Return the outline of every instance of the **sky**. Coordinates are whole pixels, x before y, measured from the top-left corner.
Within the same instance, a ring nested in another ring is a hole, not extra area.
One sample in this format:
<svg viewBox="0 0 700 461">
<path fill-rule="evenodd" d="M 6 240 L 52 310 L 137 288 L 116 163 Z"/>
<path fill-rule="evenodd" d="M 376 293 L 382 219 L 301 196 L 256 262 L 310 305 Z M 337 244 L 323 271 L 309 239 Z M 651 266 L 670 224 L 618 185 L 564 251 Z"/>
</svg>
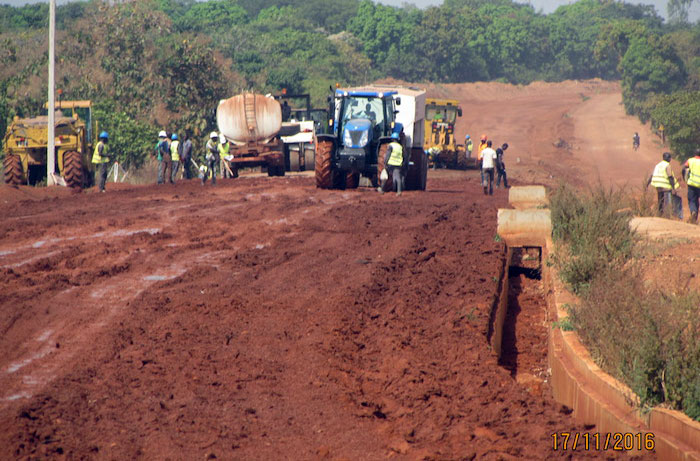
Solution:
<svg viewBox="0 0 700 461">
<path fill-rule="evenodd" d="M 566 0 L 515 0 L 521 3 L 528 3 L 532 5 L 536 11 L 541 11 L 544 13 L 551 13 L 559 6 L 571 3 L 574 1 Z M 412 4 L 424 9 L 429 6 L 434 6 L 442 4 L 442 0 L 379 0 L 380 3 L 395 6 L 401 6 L 406 3 Z M 667 14 L 666 8 L 667 0 L 628 0 L 628 3 L 645 4 L 649 4 L 653 5 L 661 16 L 666 18 Z M 700 20 L 700 0 L 694 1 L 690 10 L 689 19 L 692 23 Z M 14 6 L 18 6 L 30 3 L 36 3 L 37 1 L 29 0 L 0 0 L 0 4 L 8 4 Z M 59 4 L 68 2 L 68 0 L 56 0 Z"/>
</svg>

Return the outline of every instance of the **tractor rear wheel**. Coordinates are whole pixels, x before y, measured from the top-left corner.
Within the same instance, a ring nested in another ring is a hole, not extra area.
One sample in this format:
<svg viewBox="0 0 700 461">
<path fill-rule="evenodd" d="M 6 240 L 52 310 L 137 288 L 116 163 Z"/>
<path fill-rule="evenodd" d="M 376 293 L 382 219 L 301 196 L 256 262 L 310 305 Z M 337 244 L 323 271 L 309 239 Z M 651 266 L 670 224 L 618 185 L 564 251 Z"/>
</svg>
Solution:
<svg viewBox="0 0 700 461">
<path fill-rule="evenodd" d="M 318 188 L 329 189 L 333 187 L 334 183 L 331 168 L 333 142 L 328 140 L 319 140 L 317 144 L 317 149 L 315 155 L 315 173 L 316 185 Z"/>
<path fill-rule="evenodd" d="M 82 156 L 77 151 L 69 151 L 64 154 L 63 161 L 63 176 L 67 186 L 73 188 L 81 188 L 84 184 L 82 160 Z"/>
<path fill-rule="evenodd" d="M 389 145 L 389 142 L 381 145 L 378 152 L 377 176 L 378 180 L 381 176 L 381 173 L 384 169 L 385 159 Z M 393 190 L 392 176 L 389 176 L 384 185 L 384 190 L 385 192 Z M 379 180 L 379 187 L 381 187 L 381 180 Z"/>
<path fill-rule="evenodd" d="M 358 187 L 359 185 L 359 178 L 360 176 L 358 172 L 347 172 L 346 177 L 345 184 L 345 188 L 348 189 L 354 189 Z"/>
<path fill-rule="evenodd" d="M 16 186 L 22 184 L 22 169 L 20 157 L 15 155 L 7 154 L 4 160 L 4 172 L 5 182 L 10 185 Z"/>
</svg>

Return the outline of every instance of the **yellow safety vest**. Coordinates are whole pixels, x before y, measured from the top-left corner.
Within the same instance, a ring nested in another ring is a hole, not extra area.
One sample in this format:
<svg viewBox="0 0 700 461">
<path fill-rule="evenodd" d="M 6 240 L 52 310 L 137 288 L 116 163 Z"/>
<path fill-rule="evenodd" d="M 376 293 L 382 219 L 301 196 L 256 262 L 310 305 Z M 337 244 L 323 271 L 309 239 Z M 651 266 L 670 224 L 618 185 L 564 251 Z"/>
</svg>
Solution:
<svg viewBox="0 0 700 461">
<path fill-rule="evenodd" d="M 471 153 L 473 148 L 473 144 L 471 140 L 469 140 L 466 147 L 468 152 L 470 152 Z"/>
<path fill-rule="evenodd" d="M 228 142 L 223 144 L 219 143 L 218 150 L 221 158 L 223 159 L 223 157 L 229 154 L 230 146 Z"/>
<path fill-rule="evenodd" d="M 109 158 L 107 157 L 108 153 L 108 149 L 107 145 L 100 141 L 95 146 L 92 158 L 92 163 L 94 164 L 109 163 Z M 99 147 L 101 144 L 103 147 L 103 155 L 105 156 L 100 156 L 99 151 Z"/>
<path fill-rule="evenodd" d="M 695 187 L 700 188 L 700 158 L 696 157 L 688 159 L 688 176 L 687 185 Z"/>
<path fill-rule="evenodd" d="M 397 142 L 393 142 L 389 144 L 392 148 L 392 152 L 388 161 L 388 165 L 393 166 L 401 166 L 403 163 L 403 149 L 401 145 Z"/>
<path fill-rule="evenodd" d="M 170 145 L 171 159 L 173 161 L 178 161 L 179 163 L 180 158 L 178 153 L 179 141 L 177 140 L 173 140 Z"/>
<path fill-rule="evenodd" d="M 651 185 L 654 187 L 671 190 L 672 188 L 669 178 L 667 174 L 666 170 L 670 162 L 662 161 L 656 165 L 653 172 L 652 177 Z"/>
</svg>

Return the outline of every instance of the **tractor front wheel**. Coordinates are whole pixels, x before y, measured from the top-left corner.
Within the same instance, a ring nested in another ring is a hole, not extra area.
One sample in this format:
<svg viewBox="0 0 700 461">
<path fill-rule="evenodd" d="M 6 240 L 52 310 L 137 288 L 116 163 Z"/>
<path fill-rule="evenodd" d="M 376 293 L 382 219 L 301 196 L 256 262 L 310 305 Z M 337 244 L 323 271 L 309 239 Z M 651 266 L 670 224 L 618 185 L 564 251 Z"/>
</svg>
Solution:
<svg viewBox="0 0 700 461">
<path fill-rule="evenodd" d="M 13 186 L 17 186 L 21 184 L 23 175 L 22 172 L 22 167 L 20 157 L 15 155 L 7 154 L 4 160 L 4 175 L 6 183 Z"/>
<path fill-rule="evenodd" d="M 385 162 L 385 158 L 389 147 L 389 142 L 381 145 L 378 152 L 377 176 L 378 180 L 381 176 L 381 173 L 384 169 Z M 389 176 L 384 185 L 384 191 L 387 192 L 392 190 L 393 188 L 392 176 Z M 382 187 L 381 180 L 379 182 L 379 187 Z"/>
<path fill-rule="evenodd" d="M 351 172 L 347 172 L 346 177 L 345 185 L 346 189 L 354 189 L 358 187 L 359 185 L 359 179 L 360 175 L 358 172 L 354 172 L 350 171 Z"/>
</svg>

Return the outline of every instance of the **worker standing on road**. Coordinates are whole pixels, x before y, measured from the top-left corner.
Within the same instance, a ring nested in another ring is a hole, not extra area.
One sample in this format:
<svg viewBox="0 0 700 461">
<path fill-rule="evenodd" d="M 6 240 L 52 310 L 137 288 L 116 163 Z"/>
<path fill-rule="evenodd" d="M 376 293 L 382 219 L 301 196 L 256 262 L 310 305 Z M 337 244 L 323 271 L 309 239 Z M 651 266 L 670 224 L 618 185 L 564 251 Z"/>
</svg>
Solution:
<svg viewBox="0 0 700 461">
<path fill-rule="evenodd" d="M 98 186 L 100 192 L 105 192 L 105 187 L 108 171 L 107 167 L 110 160 L 108 149 L 108 134 L 106 131 L 102 131 L 99 136 L 99 140 L 94 149 L 92 159 L 92 163 L 96 165 L 96 179 L 95 181 Z"/>
<path fill-rule="evenodd" d="M 469 134 L 466 134 L 465 139 L 465 145 L 466 155 L 467 159 L 470 159 L 472 155 L 473 145 L 473 143 L 471 139 Z"/>
<path fill-rule="evenodd" d="M 496 183 L 496 187 L 500 188 L 501 177 L 503 181 L 504 188 L 509 188 L 507 177 L 505 164 L 503 159 L 505 150 L 509 149 L 508 148 L 508 144 L 504 143 L 501 147 L 496 149 L 497 158 L 496 161 L 496 168 L 497 174 Z"/>
<path fill-rule="evenodd" d="M 688 191 L 687 195 L 690 214 L 689 223 L 698 224 L 698 209 L 700 197 L 700 149 L 696 149 L 693 157 L 687 160 L 684 165 L 682 171 L 682 175 L 688 186 Z"/>
<path fill-rule="evenodd" d="M 393 132 L 391 136 L 392 140 L 389 145 L 384 160 L 384 170 L 382 173 L 381 184 L 378 189 L 380 193 L 384 193 L 387 180 L 391 175 L 392 179 L 393 185 L 397 192 L 397 196 L 402 195 L 403 185 L 403 176 L 402 172 L 404 165 L 403 147 L 399 142 L 399 132 Z"/>
<path fill-rule="evenodd" d="M 174 183 L 178 173 L 180 165 L 180 161 L 182 149 L 177 134 L 173 133 L 171 137 L 170 150 L 171 155 L 172 167 L 171 183 Z"/>
<path fill-rule="evenodd" d="M 192 143 L 190 138 L 189 133 L 185 132 L 184 139 L 181 150 L 181 158 L 183 169 L 183 179 L 189 180 L 192 177 L 191 172 L 190 165 L 192 157 Z"/>
<path fill-rule="evenodd" d="M 483 185 L 484 179 L 482 165 L 482 152 L 487 146 L 487 135 L 483 134 L 481 137 L 480 143 L 478 147 L 477 161 L 477 165 L 480 171 L 481 175 L 481 181 Z"/>
<path fill-rule="evenodd" d="M 231 176 L 227 167 L 226 161 L 225 157 L 229 156 L 230 146 L 224 134 L 220 132 L 219 137 L 218 153 L 220 161 L 220 169 L 222 178 L 226 178 Z"/>
<path fill-rule="evenodd" d="M 670 218 L 671 213 L 673 208 L 672 199 L 673 190 L 679 186 L 670 167 L 671 153 L 665 152 L 662 156 L 662 161 L 656 165 L 647 183 L 647 188 L 650 184 L 657 189 L 658 211 L 658 215 Z"/>
<path fill-rule="evenodd" d="M 492 147 L 492 141 L 488 139 L 486 146 L 481 152 L 482 158 L 482 167 L 481 169 L 483 178 L 482 183 L 484 194 L 493 195 L 493 191 L 494 169 L 497 157 L 496 151 Z"/>
<path fill-rule="evenodd" d="M 633 136 L 633 148 L 635 151 L 638 150 L 638 149 L 640 145 L 640 138 L 638 133 L 636 131 Z"/>
<path fill-rule="evenodd" d="M 163 184 L 166 179 L 172 183 L 172 163 L 170 149 L 170 144 L 168 140 L 167 133 L 164 131 L 159 131 L 159 137 L 160 141 L 158 145 L 158 149 L 161 159 L 159 166 L 158 177 L 157 184 Z"/>
<path fill-rule="evenodd" d="M 201 165 L 206 165 L 203 172 L 200 165 L 200 177 L 203 185 L 205 184 L 207 177 L 211 177 L 212 181 L 212 185 L 216 185 L 216 166 L 219 162 L 219 150 L 217 142 L 218 138 L 218 134 L 215 132 L 211 132 L 209 139 L 206 144 L 204 160 Z"/>
</svg>

